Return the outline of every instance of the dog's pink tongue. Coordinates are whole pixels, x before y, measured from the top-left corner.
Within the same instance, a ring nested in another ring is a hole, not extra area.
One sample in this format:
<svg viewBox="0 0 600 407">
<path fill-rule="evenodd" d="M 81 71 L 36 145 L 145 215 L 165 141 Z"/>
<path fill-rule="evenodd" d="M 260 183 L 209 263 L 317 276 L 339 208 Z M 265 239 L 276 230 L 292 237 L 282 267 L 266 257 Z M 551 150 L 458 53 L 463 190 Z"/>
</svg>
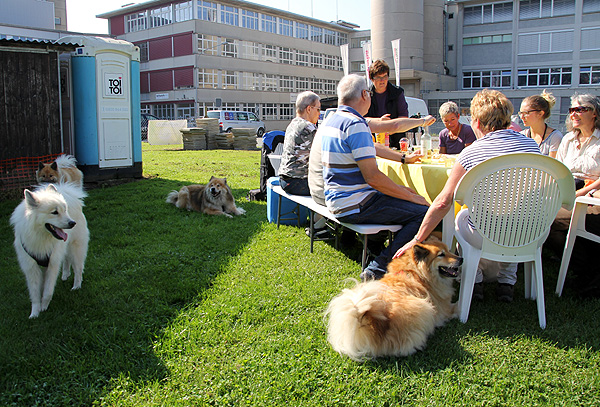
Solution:
<svg viewBox="0 0 600 407">
<path fill-rule="evenodd" d="M 67 241 L 68 235 L 63 230 L 59 228 L 55 228 L 56 233 L 64 240 L 62 241 Z"/>
</svg>

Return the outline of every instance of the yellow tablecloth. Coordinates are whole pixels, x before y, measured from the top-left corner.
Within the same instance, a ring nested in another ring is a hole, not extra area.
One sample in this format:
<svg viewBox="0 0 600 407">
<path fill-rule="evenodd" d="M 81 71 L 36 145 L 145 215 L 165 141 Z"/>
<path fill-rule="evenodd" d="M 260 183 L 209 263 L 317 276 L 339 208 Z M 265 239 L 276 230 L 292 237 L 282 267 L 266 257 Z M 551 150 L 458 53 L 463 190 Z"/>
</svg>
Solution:
<svg viewBox="0 0 600 407">
<path fill-rule="evenodd" d="M 377 158 L 377 165 L 380 170 L 398 184 L 409 187 L 416 191 L 419 195 L 425 197 L 427 201 L 431 203 L 442 190 L 449 176 L 451 169 L 442 164 L 441 165 L 433 164 L 402 164 L 399 162 L 381 158 Z"/>
</svg>

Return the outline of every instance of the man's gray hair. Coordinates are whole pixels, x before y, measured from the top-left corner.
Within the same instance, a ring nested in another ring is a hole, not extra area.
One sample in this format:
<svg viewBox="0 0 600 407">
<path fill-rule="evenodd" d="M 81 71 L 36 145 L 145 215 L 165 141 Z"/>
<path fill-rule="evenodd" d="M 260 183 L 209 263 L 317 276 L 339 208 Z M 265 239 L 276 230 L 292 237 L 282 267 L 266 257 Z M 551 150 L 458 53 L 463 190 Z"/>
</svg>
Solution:
<svg viewBox="0 0 600 407">
<path fill-rule="evenodd" d="M 296 103 L 296 114 L 300 114 L 304 112 L 308 106 L 312 106 L 319 100 L 320 100 L 319 96 L 315 93 L 311 91 L 304 91 L 297 96 Z"/>
<path fill-rule="evenodd" d="M 342 104 L 345 105 L 352 101 L 359 100 L 362 96 L 363 90 L 367 90 L 367 83 L 365 77 L 355 74 L 351 74 L 343 77 L 340 81 L 337 88 L 338 104 Z"/>
<path fill-rule="evenodd" d="M 457 116 L 461 115 L 458 107 L 456 103 L 451 101 L 449 101 L 442 104 L 439 109 L 439 115 L 442 120 L 446 115 L 450 114 L 454 114 Z"/>
</svg>

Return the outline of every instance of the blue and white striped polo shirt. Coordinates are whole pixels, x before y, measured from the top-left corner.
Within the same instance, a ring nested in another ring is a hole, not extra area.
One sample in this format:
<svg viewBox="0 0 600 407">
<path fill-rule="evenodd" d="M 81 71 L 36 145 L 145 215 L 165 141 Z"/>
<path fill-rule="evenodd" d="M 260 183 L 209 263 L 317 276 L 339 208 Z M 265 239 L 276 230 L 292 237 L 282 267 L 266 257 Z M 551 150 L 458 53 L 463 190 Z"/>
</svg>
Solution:
<svg viewBox="0 0 600 407">
<path fill-rule="evenodd" d="M 494 157 L 511 153 L 520 153 L 524 152 L 540 154 L 540 150 L 536 142 L 520 133 L 509 129 L 504 129 L 489 133 L 474 142 L 463 150 L 458 156 L 457 161 L 468 171 L 478 164 L 484 161 Z"/>
<path fill-rule="evenodd" d="M 340 105 L 335 113 L 322 123 L 318 130 L 321 137 L 323 172 L 326 206 L 337 217 L 345 216 L 360 212 L 359 204 L 365 202 L 376 193 L 376 190 L 367 184 L 356 161 L 376 157 L 375 149 L 370 131 L 364 118 L 355 110 L 348 106 Z"/>
</svg>

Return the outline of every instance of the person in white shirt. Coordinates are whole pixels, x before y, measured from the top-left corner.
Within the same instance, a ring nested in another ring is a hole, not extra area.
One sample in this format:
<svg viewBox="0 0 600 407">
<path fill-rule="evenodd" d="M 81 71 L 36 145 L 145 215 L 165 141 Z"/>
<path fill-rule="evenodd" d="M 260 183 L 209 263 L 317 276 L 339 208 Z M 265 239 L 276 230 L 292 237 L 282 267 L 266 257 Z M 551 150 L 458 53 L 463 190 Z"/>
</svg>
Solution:
<svg viewBox="0 0 600 407">
<path fill-rule="evenodd" d="M 550 117 L 551 109 L 555 104 L 556 100 L 554 96 L 544 90 L 541 95 L 532 95 L 525 98 L 521 104 L 519 115 L 525 126 L 530 127 L 520 132 L 523 134 L 535 140 L 539 147 L 542 154 L 555 158 L 561 141 L 563 136 L 559 130 L 549 127 L 546 121 Z"/>
</svg>

